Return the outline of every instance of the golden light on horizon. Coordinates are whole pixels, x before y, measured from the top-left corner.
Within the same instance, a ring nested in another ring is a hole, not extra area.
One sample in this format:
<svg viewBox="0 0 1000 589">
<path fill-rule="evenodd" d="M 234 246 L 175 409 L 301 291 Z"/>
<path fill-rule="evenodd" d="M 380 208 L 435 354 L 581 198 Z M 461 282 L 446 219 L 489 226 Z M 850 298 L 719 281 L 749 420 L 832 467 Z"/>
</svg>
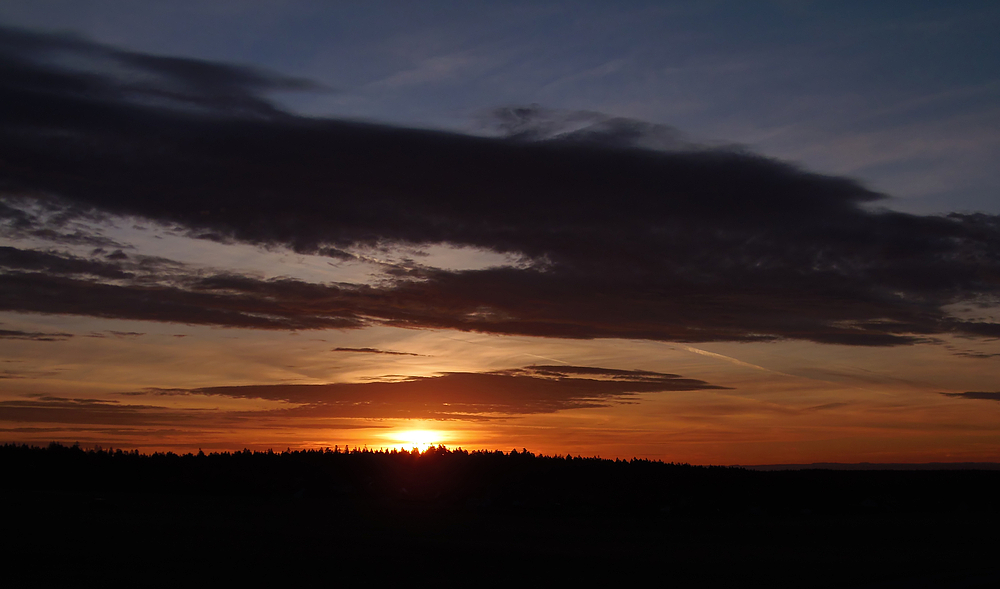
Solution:
<svg viewBox="0 0 1000 589">
<path fill-rule="evenodd" d="M 420 452 L 424 452 L 429 448 L 443 443 L 447 437 L 443 432 L 423 429 L 406 430 L 395 432 L 387 436 L 398 443 L 394 445 L 402 449 L 408 449 L 417 448 Z"/>
</svg>

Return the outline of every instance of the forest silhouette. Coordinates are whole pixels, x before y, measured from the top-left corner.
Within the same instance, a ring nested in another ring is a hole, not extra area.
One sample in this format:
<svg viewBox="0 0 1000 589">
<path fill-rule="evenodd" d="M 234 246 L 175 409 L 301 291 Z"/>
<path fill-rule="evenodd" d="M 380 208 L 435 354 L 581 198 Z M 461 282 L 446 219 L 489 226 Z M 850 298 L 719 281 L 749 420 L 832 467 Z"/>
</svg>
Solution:
<svg viewBox="0 0 1000 589">
<path fill-rule="evenodd" d="M 86 578 L 167 586 L 194 580 L 294 582 L 405 579 L 447 580 L 485 586 L 519 581 L 620 580 L 657 575 L 663 584 L 696 585 L 759 583 L 774 586 L 950 586 L 991 586 L 1000 580 L 991 564 L 997 543 L 981 535 L 1000 521 L 1000 470 L 846 470 L 812 469 L 774 471 L 629 460 L 537 455 L 528 451 L 470 451 L 439 446 L 420 451 L 329 448 L 316 450 L 250 451 L 186 454 L 90 449 L 53 444 L 45 448 L 9 444 L 0 448 L 4 500 L 8 515 L 0 551 L 17 563 L 44 556 L 47 564 L 9 568 L 22 582 L 78 582 Z"/>
</svg>

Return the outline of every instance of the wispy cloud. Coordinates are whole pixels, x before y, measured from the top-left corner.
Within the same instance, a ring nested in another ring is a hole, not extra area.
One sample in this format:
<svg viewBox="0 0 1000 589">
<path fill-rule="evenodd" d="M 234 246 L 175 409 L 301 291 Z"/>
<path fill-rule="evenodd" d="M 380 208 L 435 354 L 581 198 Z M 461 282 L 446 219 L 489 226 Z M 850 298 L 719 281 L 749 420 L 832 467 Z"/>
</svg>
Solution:
<svg viewBox="0 0 1000 589">
<path fill-rule="evenodd" d="M 54 332 L 33 332 L 17 330 L 0 329 L 0 339 L 7 339 L 50 342 L 55 341 L 62 341 L 72 337 L 74 334 Z"/>
<path fill-rule="evenodd" d="M 939 394 L 949 397 L 956 398 L 979 400 L 987 400 L 1000 401 L 1000 392 L 971 392 L 951 393 L 943 392 Z"/>
<path fill-rule="evenodd" d="M 456 54 L 431 57 L 420 61 L 411 68 L 397 72 L 380 80 L 368 84 L 368 88 L 375 89 L 390 89 L 395 90 L 409 86 L 423 84 L 430 82 L 437 82 L 457 75 L 464 70 L 476 65 L 480 61 L 470 55 Z"/>
<path fill-rule="evenodd" d="M 331 351 L 338 352 L 365 353 L 376 354 L 406 356 L 421 356 L 423 355 L 409 352 L 404 352 L 384 350 L 369 347 L 361 348 L 339 347 L 334 349 Z"/>
</svg>

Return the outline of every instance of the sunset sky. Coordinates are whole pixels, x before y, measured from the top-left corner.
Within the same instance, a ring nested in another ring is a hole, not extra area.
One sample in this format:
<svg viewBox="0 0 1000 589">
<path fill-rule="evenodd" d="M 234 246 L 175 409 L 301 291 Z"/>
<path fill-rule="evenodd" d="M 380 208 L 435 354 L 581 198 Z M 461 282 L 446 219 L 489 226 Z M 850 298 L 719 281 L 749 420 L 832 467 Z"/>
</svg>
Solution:
<svg viewBox="0 0 1000 589">
<path fill-rule="evenodd" d="M 174 451 L 428 444 L 710 464 L 1000 461 L 1000 34 L 1000 4 L 993 2 L 273 2 L 128 2 L 17 0 L 0 4 L 0 442 L 65 443 Z"/>
</svg>

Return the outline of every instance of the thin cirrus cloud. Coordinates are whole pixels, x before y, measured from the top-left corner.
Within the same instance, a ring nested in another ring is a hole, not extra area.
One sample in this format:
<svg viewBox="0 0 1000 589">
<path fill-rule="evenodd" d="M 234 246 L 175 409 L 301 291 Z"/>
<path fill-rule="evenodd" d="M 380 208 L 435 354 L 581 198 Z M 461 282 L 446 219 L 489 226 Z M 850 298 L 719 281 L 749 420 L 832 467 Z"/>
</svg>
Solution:
<svg viewBox="0 0 1000 589">
<path fill-rule="evenodd" d="M 136 217 L 180 228 L 199 238 L 241 242 L 342 257 L 346 248 L 384 244 L 447 244 L 516 255 L 522 265 L 458 271 L 419 267 L 390 269 L 386 281 L 377 285 L 319 284 L 284 278 L 268 280 L 227 271 L 203 272 L 159 259 L 141 266 L 128 255 L 88 259 L 65 253 L 9 248 L 0 253 L 0 309 L 268 329 L 356 328 L 381 325 L 569 338 L 613 337 L 694 342 L 793 339 L 862 346 L 892 346 L 930 340 L 940 334 L 998 337 L 1000 323 L 954 317 L 945 308 L 960 301 L 994 305 L 1000 292 L 1000 217 L 980 214 L 920 216 L 871 208 L 885 197 L 847 178 L 820 175 L 737 149 L 700 147 L 676 142 L 661 128 L 611 118 L 572 133 L 530 132 L 531 108 L 512 137 L 491 138 L 299 116 L 278 109 L 267 97 L 272 91 L 313 88 L 304 81 L 225 64 L 140 54 L 63 36 L 2 29 L 0 95 L 6 106 L 0 114 L 0 218 L 12 233 L 55 232 L 78 217 Z M 168 266 L 167 278 L 151 269 Z"/>
</svg>

